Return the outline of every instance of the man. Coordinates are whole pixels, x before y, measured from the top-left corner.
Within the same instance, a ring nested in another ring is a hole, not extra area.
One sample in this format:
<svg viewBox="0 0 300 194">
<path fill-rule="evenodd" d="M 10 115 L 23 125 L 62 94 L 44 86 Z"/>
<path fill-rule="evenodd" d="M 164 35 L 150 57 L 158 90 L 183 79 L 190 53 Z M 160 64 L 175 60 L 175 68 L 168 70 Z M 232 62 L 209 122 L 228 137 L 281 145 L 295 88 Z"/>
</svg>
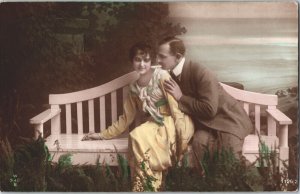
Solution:
<svg viewBox="0 0 300 194">
<path fill-rule="evenodd" d="M 180 111 L 181 110 L 192 117 L 196 129 L 193 139 L 193 148 L 199 161 L 202 158 L 207 146 L 211 150 L 222 147 L 226 149 L 231 149 L 238 159 L 241 155 L 244 139 L 253 129 L 253 126 L 248 116 L 241 105 L 222 88 L 214 74 L 206 68 L 198 63 L 188 60 L 185 56 L 185 47 L 182 40 L 174 37 L 168 37 L 161 41 L 159 45 L 157 56 L 158 63 L 165 69 L 170 70 L 170 73 L 173 79 L 165 83 L 164 87 L 178 102 Z"/>
</svg>

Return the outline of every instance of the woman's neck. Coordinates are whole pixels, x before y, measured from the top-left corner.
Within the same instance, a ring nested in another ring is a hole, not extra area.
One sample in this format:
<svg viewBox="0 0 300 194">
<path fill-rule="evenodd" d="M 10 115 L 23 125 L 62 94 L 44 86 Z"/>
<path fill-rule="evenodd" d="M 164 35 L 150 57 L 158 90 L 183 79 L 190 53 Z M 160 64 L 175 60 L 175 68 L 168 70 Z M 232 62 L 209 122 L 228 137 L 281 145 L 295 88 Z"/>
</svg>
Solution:
<svg viewBox="0 0 300 194">
<path fill-rule="evenodd" d="M 140 75 L 139 80 L 138 78 L 137 83 L 140 87 L 144 87 L 148 85 L 152 77 L 153 73 L 155 69 L 152 69 L 152 67 L 149 71 L 144 74 Z"/>
</svg>

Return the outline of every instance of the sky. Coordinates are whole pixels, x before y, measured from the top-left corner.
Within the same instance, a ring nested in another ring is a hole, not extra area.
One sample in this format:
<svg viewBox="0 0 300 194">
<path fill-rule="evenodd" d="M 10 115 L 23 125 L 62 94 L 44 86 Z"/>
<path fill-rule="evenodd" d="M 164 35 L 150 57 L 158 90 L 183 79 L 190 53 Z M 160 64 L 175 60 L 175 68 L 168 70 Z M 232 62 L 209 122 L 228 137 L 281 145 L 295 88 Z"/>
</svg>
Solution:
<svg viewBox="0 0 300 194">
<path fill-rule="evenodd" d="M 190 2 L 170 3 L 170 17 L 175 17 L 208 18 L 298 18 L 298 4 L 294 1 L 286 1 L 284 2 Z"/>
<path fill-rule="evenodd" d="M 215 2 L 182 2 L 170 3 L 170 19 L 180 23 L 187 29 L 187 33 L 179 36 L 185 43 L 187 47 L 187 53 L 189 57 L 198 61 L 215 72 L 221 81 L 230 81 L 242 83 L 247 90 L 257 92 L 273 94 L 278 90 L 297 85 L 298 81 L 298 74 L 297 70 L 298 64 L 298 5 L 295 1 L 275 2 L 258 1 L 238 2 L 229 1 L 225 2 Z"/>
</svg>

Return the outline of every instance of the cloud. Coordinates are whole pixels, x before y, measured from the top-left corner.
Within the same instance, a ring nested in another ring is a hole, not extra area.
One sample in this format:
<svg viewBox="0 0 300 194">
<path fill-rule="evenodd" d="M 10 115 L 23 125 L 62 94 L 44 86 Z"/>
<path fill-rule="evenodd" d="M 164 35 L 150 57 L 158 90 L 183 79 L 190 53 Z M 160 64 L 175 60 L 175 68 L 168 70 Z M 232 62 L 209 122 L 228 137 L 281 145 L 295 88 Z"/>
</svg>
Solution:
<svg viewBox="0 0 300 194">
<path fill-rule="evenodd" d="M 269 45 L 286 46 L 290 46 L 297 47 L 298 42 L 298 38 L 296 37 L 262 37 L 258 38 L 252 37 L 233 37 L 213 36 L 214 35 L 206 36 L 202 36 L 204 35 L 198 36 L 193 36 L 188 36 L 182 37 L 182 38 L 188 46 L 189 45 L 229 45 L 236 44 L 255 45 L 259 45 L 257 44 L 264 45 Z"/>
<path fill-rule="evenodd" d="M 294 2 L 178 2 L 176 3 L 170 3 L 170 17 L 196 18 L 298 18 L 298 5 Z"/>
</svg>

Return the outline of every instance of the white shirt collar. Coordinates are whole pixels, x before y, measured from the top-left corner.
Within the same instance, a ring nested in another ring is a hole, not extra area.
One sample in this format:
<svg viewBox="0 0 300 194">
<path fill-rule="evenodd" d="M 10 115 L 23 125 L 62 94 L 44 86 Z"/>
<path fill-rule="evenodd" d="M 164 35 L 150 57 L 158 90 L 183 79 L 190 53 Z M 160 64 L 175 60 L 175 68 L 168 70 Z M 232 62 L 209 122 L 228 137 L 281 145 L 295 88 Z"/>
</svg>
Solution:
<svg viewBox="0 0 300 194">
<path fill-rule="evenodd" d="M 183 57 L 181 61 L 175 66 L 173 70 L 172 70 L 175 75 L 175 76 L 179 76 L 181 74 L 185 61 L 185 57 Z"/>
</svg>

